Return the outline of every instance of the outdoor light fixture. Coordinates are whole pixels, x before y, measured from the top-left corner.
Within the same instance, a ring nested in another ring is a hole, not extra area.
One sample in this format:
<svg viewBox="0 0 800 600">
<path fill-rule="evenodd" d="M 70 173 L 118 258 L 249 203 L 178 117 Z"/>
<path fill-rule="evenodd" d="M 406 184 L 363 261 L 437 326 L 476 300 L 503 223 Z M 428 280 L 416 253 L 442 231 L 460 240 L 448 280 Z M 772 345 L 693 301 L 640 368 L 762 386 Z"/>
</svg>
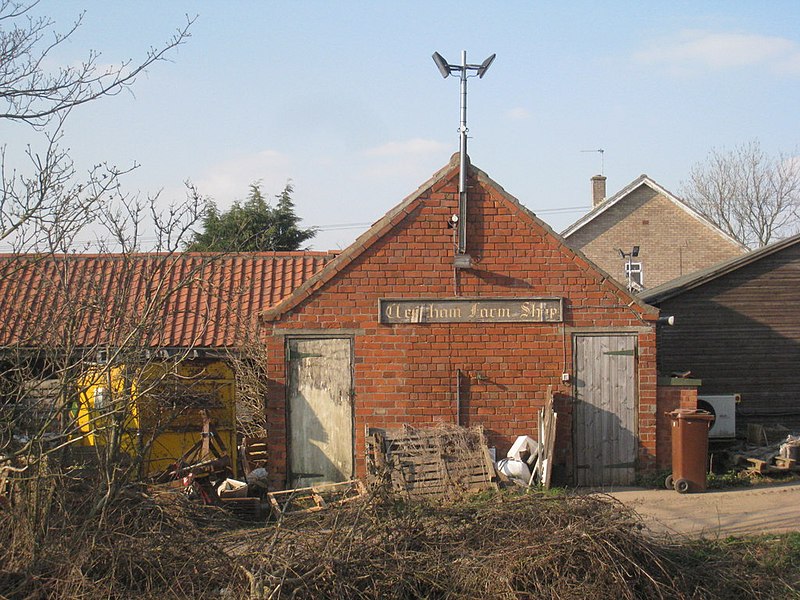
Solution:
<svg viewBox="0 0 800 600">
<path fill-rule="evenodd" d="M 460 91 L 461 97 L 460 110 L 461 118 L 459 130 L 460 138 L 459 156 L 460 160 L 459 189 L 457 257 L 461 255 L 462 259 L 453 261 L 456 268 L 470 268 L 471 262 L 466 254 L 467 193 L 466 188 L 467 166 L 467 134 L 466 113 L 467 79 L 472 71 L 472 76 L 483 77 L 497 55 L 493 54 L 484 60 L 480 65 L 467 63 L 466 51 L 462 51 L 460 66 L 448 63 L 440 53 L 434 52 L 432 57 L 443 78 L 455 73 L 460 73 Z"/>
<path fill-rule="evenodd" d="M 446 61 L 438 52 L 434 52 L 433 59 L 443 77 L 443 78 L 447 78 L 451 73 L 451 67 Z"/>
</svg>

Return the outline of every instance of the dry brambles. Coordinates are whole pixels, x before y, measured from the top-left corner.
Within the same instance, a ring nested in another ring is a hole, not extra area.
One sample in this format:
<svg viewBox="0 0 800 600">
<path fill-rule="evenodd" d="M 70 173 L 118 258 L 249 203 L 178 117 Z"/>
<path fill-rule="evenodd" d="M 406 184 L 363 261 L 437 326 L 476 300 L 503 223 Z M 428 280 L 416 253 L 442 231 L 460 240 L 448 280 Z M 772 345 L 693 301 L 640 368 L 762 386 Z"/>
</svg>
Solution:
<svg viewBox="0 0 800 600">
<path fill-rule="evenodd" d="M 47 478 L 53 485 L 39 486 L 35 494 L 21 486 L 14 503 L 0 510 L 0 598 L 228 598 L 401 599 L 694 598 L 785 598 L 796 592 L 796 573 L 766 570 L 746 552 L 649 536 L 633 512 L 604 495 L 490 493 L 443 505 L 392 502 L 371 497 L 315 513 L 287 514 L 277 521 L 256 524 L 237 521 L 222 509 L 197 505 L 178 494 L 131 488 L 104 511 L 89 517 L 87 481 Z"/>
</svg>

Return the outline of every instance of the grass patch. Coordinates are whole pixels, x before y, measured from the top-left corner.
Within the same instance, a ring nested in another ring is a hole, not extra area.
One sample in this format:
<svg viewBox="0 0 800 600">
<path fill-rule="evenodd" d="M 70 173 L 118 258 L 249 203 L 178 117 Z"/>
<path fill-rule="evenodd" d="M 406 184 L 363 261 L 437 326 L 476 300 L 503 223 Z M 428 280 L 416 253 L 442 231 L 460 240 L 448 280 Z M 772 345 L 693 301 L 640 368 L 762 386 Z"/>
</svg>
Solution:
<svg viewBox="0 0 800 600">
<path fill-rule="evenodd" d="M 754 485 L 754 476 L 746 471 L 736 470 L 730 470 L 720 474 L 712 473 L 707 474 L 707 487 L 711 489 L 721 489 L 739 487 L 748 487 Z"/>
<path fill-rule="evenodd" d="M 658 470 L 652 472 L 638 473 L 635 480 L 635 486 L 650 489 L 665 489 L 665 478 L 671 474 L 671 470 Z"/>
<path fill-rule="evenodd" d="M 757 536 L 729 537 L 716 540 L 697 540 L 686 543 L 681 551 L 687 556 L 692 558 L 694 567 L 705 564 L 709 566 L 709 580 L 715 573 L 715 566 L 726 563 L 738 565 L 736 577 L 746 578 L 757 596 L 763 598 L 800 598 L 800 533 L 794 532 L 783 534 L 768 534 Z M 709 597 L 725 597 L 718 594 L 724 593 L 724 583 L 708 586 L 716 595 Z"/>
</svg>

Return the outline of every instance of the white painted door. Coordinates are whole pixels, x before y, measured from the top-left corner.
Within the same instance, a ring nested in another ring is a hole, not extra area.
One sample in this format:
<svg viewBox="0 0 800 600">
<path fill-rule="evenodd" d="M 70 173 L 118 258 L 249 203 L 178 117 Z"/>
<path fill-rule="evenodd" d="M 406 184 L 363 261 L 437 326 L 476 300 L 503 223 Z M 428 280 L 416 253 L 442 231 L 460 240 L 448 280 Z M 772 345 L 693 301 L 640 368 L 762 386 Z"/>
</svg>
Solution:
<svg viewBox="0 0 800 600">
<path fill-rule="evenodd" d="M 636 423 L 637 404 L 636 381 L 636 335 L 577 335 L 575 339 L 575 358 L 576 362 L 574 440 L 577 484 L 583 486 L 614 485 L 629 485 L 634 483 L 637 448 Z"/>
<path fill-rule="evenodd" d="M 288 392 L 289 446 L 289 487 L 304 487 L 325 482 L 337 482 L 350 479 L 353 475 L 353 421 L 352 398 L 351 341 L 345 338 L 325 339 L 298 339 L 287 340 L 289 369 Z"/>
</svg>

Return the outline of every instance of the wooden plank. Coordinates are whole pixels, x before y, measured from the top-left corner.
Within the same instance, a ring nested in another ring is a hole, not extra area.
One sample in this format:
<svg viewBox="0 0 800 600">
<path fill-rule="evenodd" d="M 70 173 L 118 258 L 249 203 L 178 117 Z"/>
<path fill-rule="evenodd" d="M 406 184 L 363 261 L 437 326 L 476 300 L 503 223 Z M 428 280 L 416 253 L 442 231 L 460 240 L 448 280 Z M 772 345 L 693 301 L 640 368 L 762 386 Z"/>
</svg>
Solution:
<svg viewBox="0 0 800 600">
<path fill-rule="evenodd" d="M 316 486 L 271 492 L 266 495 L 273 513 L 276 517 L 283 513 L 292 512 L 306 512 L 323 509 L 333 505 L 339 505 L 356 499 L 365 493 L 366 489 L 361 481 L 355 480 L 350 481 Z"/>
<path fill-rule="evenodd" d="M 762 474 L 768 472 L 768 465 L 766 461 L 754 458 L 746 458 L 747 462 L 750 463 L 749 468 L 752 471 Z"/>
<path fill-rule="evenodd" d="M 798 465 L 796 460 L 794 459 L 779 456 L 774 459 L 777 466 L 783 468 L 791 470 L 798 470 Z"/>
<path fill-rule="evenodd" d="M 553 412 L 551 419 L 550 428 L 550 432 L 548 436 L 547 463 L 544 469 L 544 489 L 550 489 L 551 485 L 551 481 L 556 432 L 557 419 L 558 415 Z"/>
</svg>

